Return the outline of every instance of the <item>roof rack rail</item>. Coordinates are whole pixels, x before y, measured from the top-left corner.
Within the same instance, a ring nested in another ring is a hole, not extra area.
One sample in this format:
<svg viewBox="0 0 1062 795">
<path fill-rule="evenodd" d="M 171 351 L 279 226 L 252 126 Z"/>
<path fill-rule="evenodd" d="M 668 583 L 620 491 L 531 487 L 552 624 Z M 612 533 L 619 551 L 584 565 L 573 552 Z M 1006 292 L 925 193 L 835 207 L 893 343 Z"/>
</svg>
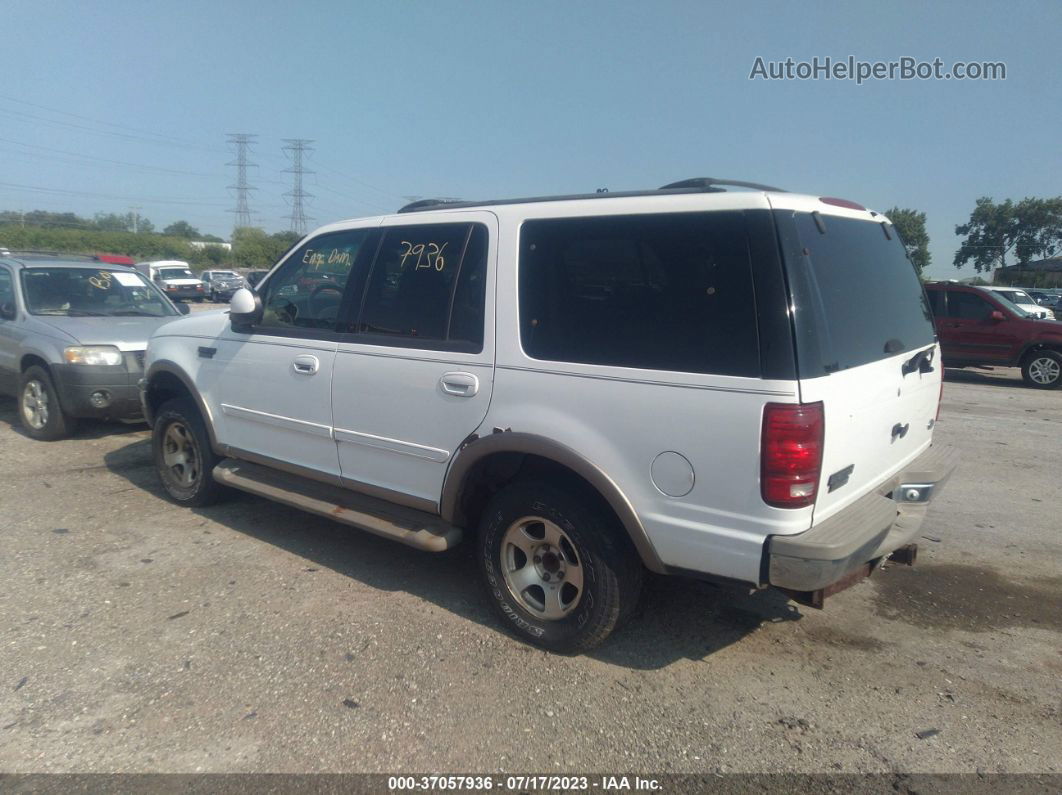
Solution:
<svg viewBox="0 0 1062 795">
<path fill-rule="evenodd" d="M 591 199 L 602 200 L 629 197 L 644 197 L 664 194 L 687 193 L 711 193 L 724 191 L 726 187 L 741 187 L 764 191 L 785 192 L 784 190 L 756 183 L 712 178 L 695 178 L 669 184 L 654 190 L 642 190 L 610 192 L 599 189 L 596 193 L 546 196 L 480 201 L 464 201 L 450 198 L 430 199 L 423 199 L 412 202 L 399 209 L 399 213 L 421 212 L 436 209 L 455 209 L 488 206 Z"/>
<path fill-rule="evenodd" d="M 703 177 L 683 180 L 662 186 L 659 190 L 666 190 L 698 188 L 708 190 L 716 188 L 735 187 L 741 187 L 759 190 L 777 192 L 787 192 L 783 189 L 752 182 Z"/>
<path fill-rule="evenodd" d="M 453 198 L 436 198 L 432 199 L 421 199 L 413 201 L 399 208 L 398 213 L 414 212 L 452 204 L 464 204 L 464 200 Z"/>
</svg>

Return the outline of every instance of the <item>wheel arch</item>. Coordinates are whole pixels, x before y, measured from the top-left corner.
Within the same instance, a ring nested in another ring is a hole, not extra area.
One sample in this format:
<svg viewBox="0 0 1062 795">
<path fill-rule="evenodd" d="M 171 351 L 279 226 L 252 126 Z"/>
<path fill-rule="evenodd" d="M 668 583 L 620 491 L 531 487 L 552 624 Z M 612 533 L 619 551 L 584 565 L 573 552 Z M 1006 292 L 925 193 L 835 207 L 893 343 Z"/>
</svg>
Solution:
<svg viewBox="0 0 1062 795">
<path fill-rule="evenodd" d="M 503 486 L 523 476 L 536 475 L 568 481 L 585 493 L 598 499 L 615 517 L 646 567 L 655 573 L 665 573 L 665 569 L 630 501 L 615 482 L 600 468 L 572 449 L 547 437 L 527 433 L 504 431 L 466 442 L 454 457 L 445 480 L 440 501 L 440 515 L 448 522 L 465 527 L 477 520 L 490 495 Z"/>
<path fill-rule="evenodd" d="M 1043 350 L 1048 350 L 1062 355 L 1062 340 L 1038 340 L 1027 344 L 1022 350 L 1018 358 L 1018 365 L 1021 366 L 1029 356 Z"/>
<path fill-rule="evenodd" d="M 176 363 L 168 360 L 159 360 L 152 363 L 144 379 L 143 396 L 142 401 L 145 418 L 152 427 L 158 409 L 165 401 L 176 398 L 185 397 L 192 399 L 197 407 L 206 427 L 212 448 L 218 453 L 221 449 L 215 434 L 213 418 L 208 406 L 194 387 L 192 380 Z"/>
</svg>

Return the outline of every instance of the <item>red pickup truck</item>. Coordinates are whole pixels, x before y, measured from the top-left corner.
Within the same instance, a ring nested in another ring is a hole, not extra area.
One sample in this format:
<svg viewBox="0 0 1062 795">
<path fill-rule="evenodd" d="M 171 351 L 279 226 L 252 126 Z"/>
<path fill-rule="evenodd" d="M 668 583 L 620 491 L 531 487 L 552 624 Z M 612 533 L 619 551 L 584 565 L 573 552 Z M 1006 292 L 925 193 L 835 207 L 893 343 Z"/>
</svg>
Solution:
<svg viewBox="0 0 1062 795">
<path fill-rule="evenodd" d="M 950 367 L 985 366 L 1020 366 L 1025 383 L 1037 388 L 1050 389 L 1062 386 L 1062 321 L 1035 319 L 991 290 L 949 282 L 934 282 L 925 285 L 932 309 L 944 365 Z"/>
</svg>

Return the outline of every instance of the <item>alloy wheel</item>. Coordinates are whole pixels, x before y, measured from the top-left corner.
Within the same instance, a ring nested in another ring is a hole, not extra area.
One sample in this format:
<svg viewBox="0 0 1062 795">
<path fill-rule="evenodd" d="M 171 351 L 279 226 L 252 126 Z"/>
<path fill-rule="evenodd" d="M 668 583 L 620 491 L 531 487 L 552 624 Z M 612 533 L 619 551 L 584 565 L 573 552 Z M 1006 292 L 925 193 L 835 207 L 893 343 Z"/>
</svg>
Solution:
<svg viewBox="0 0 1062 795">
<path fill-rule="evenodd" d="M 169 469 L 175 481 L 184 488 L 191 488 L 195 486 L 199 478 L 201 469 L 200 458 L 195 440 L 187 426 L 180 422 L 175 421 L 170 424 L 165 433 L 163 440 L 163 462 Z"/>
<path fill-rule="evenodd" d="M 1060 375 L 1060 365 L 1055 359 L 1048 357 L 1041 357 L 1030 362 L 1028 370 L 1030 378 L 1035 382 L 1042 385 L 1052 384 L 1058 380 Z"/>
<path fill-rule="evenodd" d="M 41 430 L 46 426 L 49 416 L 49 396 L 46 388 L 41 381 L 35 379 L 27 382 L 23 390 L 22 403 L 23 416 L 30 427 L 36 430 Z"/>
<path fill-rule="evenodd" d="M 555 523 L 537 516 L 528 516 L 513 522 L 504 533 L 500 549 L 503 579 L 511 595 L 530 613 L 545 620 L 559 620 L 565 618 L 581 602 L 584 586 L 584 573 L 581 559 L 568 535 Z"/>
</svg>

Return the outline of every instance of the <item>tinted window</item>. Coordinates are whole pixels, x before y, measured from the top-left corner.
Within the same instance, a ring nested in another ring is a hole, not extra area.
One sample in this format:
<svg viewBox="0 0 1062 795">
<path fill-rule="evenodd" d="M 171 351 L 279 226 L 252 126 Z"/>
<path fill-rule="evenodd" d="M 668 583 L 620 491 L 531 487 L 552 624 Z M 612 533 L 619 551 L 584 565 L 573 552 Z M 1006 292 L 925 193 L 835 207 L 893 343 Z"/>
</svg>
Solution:
<svg viewBox="0 0 1062 795">
<path fill-rule="evenodd" d="M 743 216 L 736 211 L 527 221 L 522 228 L 520 247 L 520 319 L 522 347 L 529 356 L 537 359 L 663 370 L 745 376 L 760 375 L 753 288 Z"/>
<path fill-rule="evenodd" d="M 487 230 L 483 226 L 464 223 L 420 225 L 389 228 L 385 231 L 367 286 L 358 331 L 371 335 L 384 335 L 397 340 L 452 344 L 455 348 L 480 350 L 482 346 L 487 244 Z"/>
<path fill-rule="evenodd" d="M 821 232 L 811 213 L 795 213 L 795 222 L 809 268 L 814 306 L 803 308 L 819 315 L 819 323 L 825 338 L 822 345 L 824 370 L 828 372 L 857 366 L 932 344 L 935 337 L 930 308 L 920 281 L 897 234 L 886 236 L 880 223 L 832 216 L 820 217 L 826 232 Z M 797 319 L 800 323 L 801 309 L 798 305 Z M 790 263 L 790 267 L 800 267 L 799 263 Z"/>
<path fill-rule="evenodd" d="M 14 296 L 12 276 L 6 268 L 0 268 L 0 304 L 10 303 L 14 304 Z"/>
<path fill-rule="evenodd" d="M 29 313 L 40 315 L 83 317 L 94 316 L 134 317 L 139 316 L 160 317 L 178 314 L 167 299 L 139 273 L 125 269 L 115 270 L 95 268 L 60 268 L 36 267 L 24 269 L 21 273 L 24 300 Z"/>
<path fill-rule="evenodd" d="M 982 320 L 988 317 L 994 308 L 989 302 L 977 295 L 969 292 L 951 291 L 948 296 L 948 306 L 947 317 L 975 320 Z"/>
<path fill-rule="evenodd" d="M 926 290 L 933 315 L 938 317 L 944 315 L 944 292 L 940 290 Z"/>
<path fill-rule="evenodd" d="M 322 235 L 307 241 L 297 248 L 262 289 L 263 317 L 258 327 L 265 329 L 335 329 L 343 293 L 362 247 L 370 233 L 371 229 L 356 229 Z"/>
</svg>

